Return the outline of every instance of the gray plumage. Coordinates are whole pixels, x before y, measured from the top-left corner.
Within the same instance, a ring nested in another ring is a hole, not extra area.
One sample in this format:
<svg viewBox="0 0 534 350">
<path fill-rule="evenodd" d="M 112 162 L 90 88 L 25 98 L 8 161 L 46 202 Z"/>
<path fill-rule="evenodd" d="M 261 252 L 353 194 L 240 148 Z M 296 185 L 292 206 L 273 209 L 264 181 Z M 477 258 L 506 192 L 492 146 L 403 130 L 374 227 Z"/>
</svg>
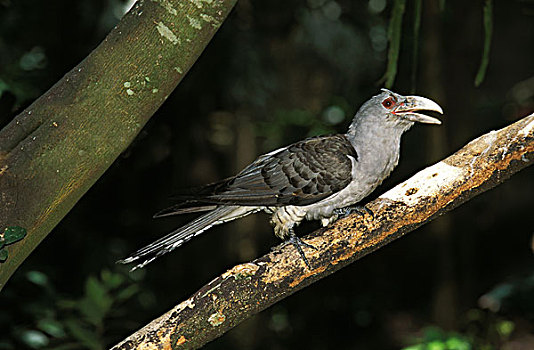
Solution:
<svg viewBox="0 0 534 350">
<path fill-rule="evenodd" d="M 279 238 L 292 241 L 309 267 L 308 262 L 300 246 L 305 245 L 295 235 L 293 229 L 303 220 L 321 220 L 324 227 L 338 218 L 335 211 L 357 204 L 374 190 L 391 172 L 399 162 L 401 136 L 416 122 L 435 124 L 440 124 L 439 120 L 417 112 L 428 111 L 443 112 L 438 104 L 426 98 L 415 96 L 403 96 L 384 89 L 380 93 L 364 103 L 355 116 L 346 134 L 313 137 L 263 155 L 235 176 L 213 184 L 194 189 L 190 195 L 180 196 L 180 203 L 159 213 L 155 217 L 207 211 L 207 213 L 136 252 L 120 262 L 128 263 L 143 259 L 134 269 L 142 267 L 162 255 L 180 246 L 193 237 L 216 225 L 260 211 L 272 214 L 271 220 L 275 233 Z"/>
</svg>

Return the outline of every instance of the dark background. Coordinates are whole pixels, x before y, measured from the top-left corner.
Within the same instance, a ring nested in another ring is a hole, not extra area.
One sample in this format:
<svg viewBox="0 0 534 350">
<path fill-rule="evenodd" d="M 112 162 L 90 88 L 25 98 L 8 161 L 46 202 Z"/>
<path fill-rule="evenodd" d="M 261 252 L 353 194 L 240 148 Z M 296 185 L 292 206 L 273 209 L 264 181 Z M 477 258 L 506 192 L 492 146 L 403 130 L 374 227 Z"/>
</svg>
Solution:
<svg viewBox="0 0 534 350">
<path fill-rule="evenodd" d="M 357 108 L 383 86 L 387 60 L 387 33 L 393 1 L 377 0 L 240 1 L 186 77 L 131 145 L 27 260 L 0 294 L 0 349 L 102 349 L 110 346 L 189 296 L 207 282 L 235 264 L 263 255 L 278 243 L 264 213 L 215 228 L 132 275 L 114 262 L 192 218 L 182 217 L 153 220 L 152 214 L 172 203 L 168 198 L 176 190 L 217 180 L 236 173 L 258 155 L 311 135 L 344 132 Z M 530 168 L 450 213 L 251 318 L 221 338 L 207 345 L 206 349 L 515 349 L 534 349 L 534 261 L 532 257 L 534 169 Z M 406 3 L 397 76 L 392 89 L 402 94 L 414 93 L 435 99 L 445 110 L 442 127 L 416 125 L 404 138 L 400 164 L 392 176 L 375 192 L 374 197 L 421 169 L 449 155 L 479 135 L 504 126 L 534 111 L 534 0 L 494 1 L 493 30 L 487 75 L 479 88 L 473 84 L 481 61 L 484 40 L 483 1 L 423 1 L 419 45 L 414 44 L 414 0 Z M 125 4 L 117 0 L 42 1 L 0 0 L 0 127 L 4 125 L 94 49 L 121 17 Z M 315 226 L 306 224 L 299 233 L 310 231 Z"/>
</svg>

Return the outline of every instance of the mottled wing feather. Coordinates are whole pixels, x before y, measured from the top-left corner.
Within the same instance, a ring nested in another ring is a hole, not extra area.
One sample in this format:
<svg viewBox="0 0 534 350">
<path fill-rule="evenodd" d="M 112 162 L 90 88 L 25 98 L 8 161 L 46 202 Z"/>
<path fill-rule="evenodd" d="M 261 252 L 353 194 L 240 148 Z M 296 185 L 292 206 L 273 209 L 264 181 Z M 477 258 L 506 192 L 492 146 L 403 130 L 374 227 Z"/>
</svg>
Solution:
<svg viewBox="0 0 534 350">
<path fill-rule="evenodd" d="M 348 185 L 351 181 L 352 164 L 350 156 L 357 160 L 357 154 L 348 140 L 342 135 L 335 135 L 311 138 L 301 141 L 275 152 L 261 157 L 234 177 L 215 184 L 206 186 L 195 195 L 193 201 L 216 204 L 262 206 L 305 205 L 317 202 L 339 191 Z"/>
</svg>

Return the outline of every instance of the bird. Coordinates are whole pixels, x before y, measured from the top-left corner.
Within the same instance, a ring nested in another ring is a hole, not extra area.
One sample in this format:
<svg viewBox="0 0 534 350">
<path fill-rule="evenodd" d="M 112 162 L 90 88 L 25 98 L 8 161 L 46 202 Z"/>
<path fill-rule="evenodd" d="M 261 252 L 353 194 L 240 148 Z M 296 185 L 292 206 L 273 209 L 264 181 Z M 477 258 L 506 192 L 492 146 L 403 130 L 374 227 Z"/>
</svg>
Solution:
<svg viewBox="0 0 534 350">
<path fill-rule="evenodd" d="M 270 221 L 278 238 L 294 245 L 307 267 L 311 270 L 311 265 L 302 248 L 316 249 L 296 236 L 295 229 L 303 220 L 319 220 L 323 226 L 327 226 L 339 218 L 353 212 L 372 211 L 358 204 L 379 186 L 399 163 L 401 136 L 416 123 L 441 124 L 441 120 L 422 113 L 431 112 L 443 114 L 442 108 L 431 99 L 419 96 L 405 96 L 386 89 L 382 90 L 363 104 L 352 120 L 346 133 L 308 138 L 260 156 L 236 175 L 217 182 L 191 189 L 190 193 L 176 196 L 178 203 L 157 213 L 154 218 L 189 213 L 204 213 L 199 217 L 119 261 L 123 264 L 138 263 L 132 269 L 142 268 L 157 258 L 179 247 L 194 237 L 217 225 L 263 211 L 271 215 Z"/>
</svg>

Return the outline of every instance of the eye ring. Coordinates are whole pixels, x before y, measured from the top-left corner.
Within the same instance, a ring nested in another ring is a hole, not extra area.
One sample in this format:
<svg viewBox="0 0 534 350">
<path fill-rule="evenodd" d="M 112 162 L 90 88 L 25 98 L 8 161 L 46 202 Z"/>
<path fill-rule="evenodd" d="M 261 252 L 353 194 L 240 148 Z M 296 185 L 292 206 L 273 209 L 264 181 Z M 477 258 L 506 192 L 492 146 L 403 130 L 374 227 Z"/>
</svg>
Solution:
<svg viewBox="0 0 534 350">
<path fill-rule="evenodd" d="M 390 109 L 394 106 L 396 102 L 394 98 L 390 96 L 382 102 L 382 104 L 385 108 Z"/>
</svg>

